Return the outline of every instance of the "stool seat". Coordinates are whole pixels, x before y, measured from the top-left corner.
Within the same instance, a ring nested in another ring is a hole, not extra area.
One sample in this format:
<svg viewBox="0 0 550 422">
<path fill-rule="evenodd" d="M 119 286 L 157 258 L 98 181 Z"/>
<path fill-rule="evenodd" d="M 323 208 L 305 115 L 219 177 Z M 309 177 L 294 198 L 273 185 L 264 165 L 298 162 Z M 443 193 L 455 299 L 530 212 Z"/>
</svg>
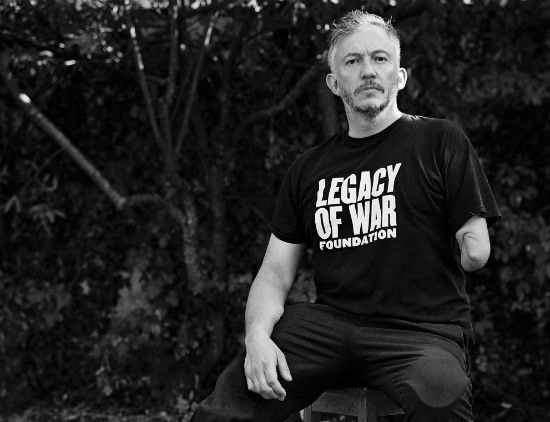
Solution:
<svg viewBox="0 0 550 422">
<path fill-rule="evenodd" d="M 351 388 L 335 390 L 327 390 L 313 403 L 303 410 L 303 418 L 304 422 L 320 422 L 322 413 L 336 414 L 354 416 L 358 418 L 358 422 L 375 422 L 378 416 L 387 416 L 391 415 L 404 414 L 404 411 L 391 400 L 387 395 L 380 391 L 369 388 L 364 387 L 360 388 Z"/>
</svg>

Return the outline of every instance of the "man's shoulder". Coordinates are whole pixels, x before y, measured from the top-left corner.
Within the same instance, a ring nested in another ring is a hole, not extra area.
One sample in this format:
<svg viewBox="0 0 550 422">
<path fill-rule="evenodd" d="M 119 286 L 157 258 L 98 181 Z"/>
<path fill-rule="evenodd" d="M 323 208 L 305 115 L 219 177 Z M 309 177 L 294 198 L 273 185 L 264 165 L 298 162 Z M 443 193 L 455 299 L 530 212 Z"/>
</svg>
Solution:
<svg viewBox="0 0 550 422">
<path fill-rule="evenodd" d="M 448 119 L 424 117 L 425 116 L 410 116 L 409 122 L 412 126 L 408 132 L 414 139 L 414 144 L 416 147 L 413 151 L 422 151 L 434 154 L 444 160 L 448 159 L 457 152 L 462 151 L 467 151 L 472 148 L 469 138 L 460 126 L 456 123 Z"/>
<path fill-rule="evenodd" d="M 462 132 L 462 130 L 458 124 L 448 119 L 442 118 L 428 117 L 420 115 L 406 115 L 406 121 L 409 127 L 432 132 L 436 132 L 441 134 L 447 132 Z"/>
<path fill-rule="evenodd" d="M 406 119 L 408 123 L 407 132 L 414 140 L 415 145 L 422 148 L 427 148 L 431 150 L 442 151 L 452 151 L 458 148 L 465 148 L 469 143 L 469 139 L 461 127 L 456 123 L 448 119 L 412 115 L 408 115 Z"/>
</svg>

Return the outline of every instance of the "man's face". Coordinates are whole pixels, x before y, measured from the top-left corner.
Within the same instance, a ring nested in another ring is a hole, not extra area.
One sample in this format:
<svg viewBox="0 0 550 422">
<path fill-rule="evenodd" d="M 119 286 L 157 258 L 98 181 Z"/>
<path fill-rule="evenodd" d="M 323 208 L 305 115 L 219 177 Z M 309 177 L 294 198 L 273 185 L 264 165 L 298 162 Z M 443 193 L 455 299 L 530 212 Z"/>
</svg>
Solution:
<svg viewBox="0 0 550 422">
<path fill-rule="evenodd" d="M 373 25 L 365 25 L 357 31 L 340 39 L 335 50 L 333 75 L 335 76 L 329 84 L 334 93 L 342 98 L 347 108 L 372 118 L 376 116 L 396 100 L 398 90 L 404 87 L 405 81 L 404 69 L 399 69 L 399 57 L 397 41 L 389 36 L 383 28 Z"/>
</svg>

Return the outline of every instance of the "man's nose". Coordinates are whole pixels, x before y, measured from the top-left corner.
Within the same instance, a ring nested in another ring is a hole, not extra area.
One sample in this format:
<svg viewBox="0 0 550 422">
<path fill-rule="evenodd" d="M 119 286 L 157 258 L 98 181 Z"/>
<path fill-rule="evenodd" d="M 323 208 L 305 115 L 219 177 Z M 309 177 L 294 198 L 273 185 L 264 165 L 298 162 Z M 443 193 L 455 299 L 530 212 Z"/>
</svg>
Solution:
<svg viewBox="0 0 550 422">
<path fill-rule="evenodd" d="M 376 74 L 376 73 L 375 69 L 371 60 L 367 59 L 368 60 L 364 60 L 362 65 L 361 72 L 361 77 L 362 79 L 373 78 Z"/>
</svg>

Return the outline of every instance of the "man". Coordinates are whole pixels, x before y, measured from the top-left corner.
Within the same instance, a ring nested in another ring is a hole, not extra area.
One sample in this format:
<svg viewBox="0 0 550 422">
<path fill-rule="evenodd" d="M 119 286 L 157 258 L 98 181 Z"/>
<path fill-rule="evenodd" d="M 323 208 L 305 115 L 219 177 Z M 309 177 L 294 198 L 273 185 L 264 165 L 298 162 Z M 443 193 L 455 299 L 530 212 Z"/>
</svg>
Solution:
<svg viewBox="0 0 550 422">
<path fill-rule="evenodd" d="M 194 421 L 280 421 L 314 401 L 326 388 L 354 384 L 372 386 L 385 392 L 404 409 L 406 421 L 468 421 L 472 419 L 471 396 L 466 347 L 472 336 L 464 272 L 483 268 L 491 252 L 487 227 L 501 216 L 472 146 L 461 130 L 447 121 L 407 115 L 397 110 L 397 92 L 405 87 L 408 73 L 400 65 L 399 37 L 390 23 L 375 15 L 354 10 L 335 23 L 330 41 L 328 87 L 343 100 L 349 129 L 303 154 L 293 162 L 283 183 L 272 221 L 272 234 L 261 268 L 251 288 L 246 309 L 246 355 L 236 359 L 219 378 L 214 393 L 199 406 Z M 313 249 L 314 275 L 318 298 L 315 304 L 284 305 L 306 244 Z"/>
</svg>

